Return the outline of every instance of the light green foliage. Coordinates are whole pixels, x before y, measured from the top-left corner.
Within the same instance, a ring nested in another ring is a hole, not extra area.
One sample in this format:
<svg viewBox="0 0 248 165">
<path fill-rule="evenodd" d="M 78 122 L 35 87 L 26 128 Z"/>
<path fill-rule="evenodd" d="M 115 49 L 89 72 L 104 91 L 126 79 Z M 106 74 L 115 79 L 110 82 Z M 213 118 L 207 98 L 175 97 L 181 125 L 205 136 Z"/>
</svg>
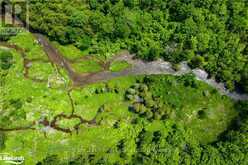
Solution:
<svg viewBox="0 0 248 165">
<path fill-rule="evenodd" d="M 49 76 L 51 76 L 51 75 L 54 71 L 54 69 L 50 63 L 43 63 L 35 62 L 30 64 L 31 65 L 29 71 L 29 77 L 32 78 L 40 80 L 43 80 L 48 81 Z"/>
<path fill-rule="evenodd" d="M 64 128 L 68 128 L 73 129 L 73 128 L 76 124 L 80 123 L 80 120 L 78 119 L 62 119 L 64 120 L 60 120 L 57 124 L 61 127 Z"/>
<path fill-rule="evenodd" d="M 115 61 L 117 62 L 113 62 L 110 67 L 110 69 L 112 72 L 116 72 L 121 71 L 129 67 L 130 65 L 125 61 Z"/>
<path fill-rule="evenodd" d="M 219 133 L 223 132 L 232 120 L 237 114 L 234 109 L 234 104 L 226 97 L 218 95 L 215 91 L 215 89 L 209 88 L 206 84 L 198 82 L 192 77 L 186 76 L 175 78 L 170 76 L 166 77 L 160 76 L 162 77 L 148 77 L 143 80 L 146 85 L 138 84 L 133 85 L 126 93 L 127 98 L 128 100 L 131 94 L 131 101 L 135 104 L 130 108 L 135 112 L 149 120 L 163 120 L 172 119 L 181 123 L 192 130 L 196 139 L 203 143 L 207 143 L 216 140 Z"/>
<path fill-rule="evenodd" d="M 47 56 L 40 45 L 39 46 L 38 42 L 32 34 L 28 32 L 22 32 L 24 33 L 20 33 L 14 37 L 11 37 L 11 38 L 8 42 L 18 46 L 20 48 L 24 49 L 26 56 L 25 58 L 32 60 L 32 59 L 47 60 L 48 60 L 48 58 Z"/>
<path fill-rule="evenodd" d="M 73 63 L 72 66 L 75 70 L 76 72 L 83 73 L 94 72 L 101 71 L 102 69 L 102 68 L 97 61 L 92 60 L 94 59 L 90 59 L 88 60 L 84 60 Z"/>
<path fill-rule="evenodd" d="M 25 32 L 23 33 L 21 33 L 16 36 L 11 38 L 9 41 L 11 43 L 13 43 L 26 50 L 26 51 L 30 51 L 31 50 L 35 47 L 35 39 L 32 35 L 31 33 Z M 37 43 L 36 43 L 37 46 L 39 44 Z"/>
<path fill-rule="evenodd" d="M 53 44 L 63 55 L 65 57 L 68 59 L 72 60 L 76 60 L 85 56 L 86 54 L 87 56 L 87 51 L 80 51 L 79 49 L 72 45 L 61 45 L 55 42 Z"/>
</svg>

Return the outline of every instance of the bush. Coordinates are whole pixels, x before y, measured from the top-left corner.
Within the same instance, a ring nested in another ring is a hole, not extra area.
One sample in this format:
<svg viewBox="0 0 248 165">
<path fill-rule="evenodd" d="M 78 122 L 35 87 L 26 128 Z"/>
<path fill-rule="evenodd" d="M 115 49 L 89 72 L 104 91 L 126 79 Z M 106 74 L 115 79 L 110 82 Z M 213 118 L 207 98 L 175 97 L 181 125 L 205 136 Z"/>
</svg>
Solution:
<svg viewBox="0 0 248 165">
<path fill-rule="evenodd" d="M 91 46 L 91 42 L 92 42 L 90 37 L 86 35 L 85 35 L 80 39 L 78 39 L 80 40 L 76 42 L 76 46 L 81 50 L 83 50 L 87 49 Z"/>
<path fill-rule="evenodd" d="M 193 57 L 190 62 L 189 65 L 193 68 L 197 68 L 197 67 L 201 68 L 204 64 L 205 61 L 203 57 L 198 55 L 194 57 Z"/>
<path fill-rule="evenodd" d="M 13 56 L 11 52 L 7 51 L 4 51 L 0 52 L 0 65 L 1 69 L 6 70 L 8 70 L 13 64 Z"/>
</svg>

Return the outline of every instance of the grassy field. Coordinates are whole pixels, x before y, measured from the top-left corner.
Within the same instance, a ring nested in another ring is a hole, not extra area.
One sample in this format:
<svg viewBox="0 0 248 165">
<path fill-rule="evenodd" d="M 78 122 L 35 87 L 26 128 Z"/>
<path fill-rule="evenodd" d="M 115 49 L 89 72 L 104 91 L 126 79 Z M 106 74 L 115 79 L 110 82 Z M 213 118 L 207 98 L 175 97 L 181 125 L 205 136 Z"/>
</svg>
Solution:
<svg viewBox="0 0 248 165">
<path fill-rule="evenodd" d="M 115 61 L 117 62 L 113 62 L 110 67 L 110 70 L 113 72 L 117 72 L 125 69 L 129 67 L 130 67 L 130 63 L 129 65 L 126 61 Z"/>
<path fill-rule="evenodd" d="M 83 57 L 88 54 L 88 51 L 83 51 L 85 52 L 80 51 L 79 49 L 72 45 L 65 45 L 63 46 L 56 42 L 51 43 L 61 52 L 64 56 L 65 57 L 70 60 L 75 60 L 79 58 Z"/>
<path fill-rule="evenodd" d="M 72 64 L 72 66 L 76 72 L 83 73 L 88 73 L 97 72 L 103 70 L 103 68 L 98 64 L 100 63 L 96 63 L 98 62 L 93 60 L 95 59 L 90 59 L 92 60 L 85 60 L 76 62 Z"/>
</svg>

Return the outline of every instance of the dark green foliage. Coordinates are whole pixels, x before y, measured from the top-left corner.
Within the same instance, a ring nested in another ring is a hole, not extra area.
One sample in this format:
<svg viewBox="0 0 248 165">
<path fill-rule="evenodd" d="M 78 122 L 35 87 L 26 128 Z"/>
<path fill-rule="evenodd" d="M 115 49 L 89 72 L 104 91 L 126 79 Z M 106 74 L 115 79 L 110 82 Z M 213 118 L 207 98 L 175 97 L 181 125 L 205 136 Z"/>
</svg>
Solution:
<svg viewBox="0 0 248 165">
<path fill-rule="evenodd" d="M 1 51 L 0 54 L 0 68 L 4 70 L 8 70 L 13 64 L 13 54 L 12 56 L 11 52 L 7 51 Z"/>
<path fill-rule="evenodd" d="M 122 18 L 117 18 L 115 23 L 115 27 L 114 36 L 117 38 L 125 38 L 129 37 L 130 33 L 131 33 L 130 28 L 128 24 L 128 20 L 125 20 L 127 19 L 120 17 Z"/>
<path fill-rule="evenodd" d="M 21 100 L 19 99 L 11 99 L 9 102 L 11 106 L 15 108 L 17 110 L 22 108 L 23 104 Z"/>
<path fill-rule="evenodd" d="M 202 67 L 204 63 L 204 58 L 201 56 L 196 56 L 192 58 L 189 64 L 192 68 Z"/>
<path fill-rule="evenodd" d="M 130 8 L 133 8 L 135 5 L 135 0 L 123 0 L 124 5 Z"/>
<path fill-rule="evenodd" d="M 60 164 L 59 161 L 58 157 L 56 155 L 52 155 L 47 157 L 43 160 L 41 161 L 43 162 L 38 162 L 37 165 L 49 165 Z"/>
<path fill-rule="evenodd" d="M 78 40 L 80 41 L 76 42 L 76 45 L 79 49 L 84 50 L 90 47 L 91 43 L 91 38 L 88 36 L 86 35 L 82 38 Z"/>
<path fill-rule="evenodd" d="M 0 22 L 1 26 L 0 24 L 0 41 L 6 41 L 10 39 L 12 37 L 18 34 L 21 30 L 19 28 L 19 30 L 15 28 L 14 29 L 12 25 L 4 24 L 2 23 L 4 22 Z"/>
<path fill-rule="evenodd" d="M 242 71 L 242 75 L 241 78 L 242 76 L 240 83 L 242 89 L 246 92 L 248 92 L 248 66 L 247 64 L 244 68 L 243 73 Z"/>
<path fill-rule="evenodd" d="M 5 134 L 0 132 L 0 150 L 4 149 L 5 145 L 5 142 L 6 138 Z"/>
<path fill-rule="evenodd" d="M 202 110 L 198 111 L 197 115 L 198 113 L 198 118 L 201 119 L 203 119 L 207 117 L 207 115 L 205 111 L 203 110 Z"/>
<path fill-rule="evenodd" d="M 133 103 L 133 104 L 129 106 L 129 110 L 132 112 L 139 114 L 139 116 L 144 117 L 149 120 L 162 120 L 167 118 L 166 110 L 164 106 L 158 102 L 158 100 L 155 101 L 150 92 L 149 91 L 148 86 L 144 84 L 139 84 L 137 83 L 132 86 L 126 91 L 125 98 Z"/>
</svg>

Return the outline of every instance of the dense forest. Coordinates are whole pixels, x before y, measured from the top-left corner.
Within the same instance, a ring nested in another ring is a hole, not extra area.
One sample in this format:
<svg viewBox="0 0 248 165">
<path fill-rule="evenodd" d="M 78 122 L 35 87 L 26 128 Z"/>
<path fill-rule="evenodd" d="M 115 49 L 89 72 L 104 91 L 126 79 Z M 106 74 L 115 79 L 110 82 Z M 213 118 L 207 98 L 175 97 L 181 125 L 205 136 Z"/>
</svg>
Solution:
<svg viewBox="0 0 248 165">
<path fill-rule="evenodd" d="M 182 61 L 189 61 L 190 66 L 203 68 L 219 81 L 225 82 L 226 85 L 231 91 L 237 87 L 242 87 L 243 91 L 248 91 L 248 66 L 247 62 L 248 58 L 248 1 L 244 0 L 175 0 L 171 1 L 165 0 L 72 0 L 65 0 L 61 1 L 53 0 L 49 1 L 41 0 L 30 1 L 30 24 L 33 29 L 48 35 L 52 39 L 58 41 L 63 44 L 73 44 L 82 50 L 86 50 L 90 54 L 100 54 L 108 56 L 122 49 L 127 49 L 141 58 L 147 60 L 152 60 L 160 58 L 170 61 L 176 64 Z"/>
</svg>

